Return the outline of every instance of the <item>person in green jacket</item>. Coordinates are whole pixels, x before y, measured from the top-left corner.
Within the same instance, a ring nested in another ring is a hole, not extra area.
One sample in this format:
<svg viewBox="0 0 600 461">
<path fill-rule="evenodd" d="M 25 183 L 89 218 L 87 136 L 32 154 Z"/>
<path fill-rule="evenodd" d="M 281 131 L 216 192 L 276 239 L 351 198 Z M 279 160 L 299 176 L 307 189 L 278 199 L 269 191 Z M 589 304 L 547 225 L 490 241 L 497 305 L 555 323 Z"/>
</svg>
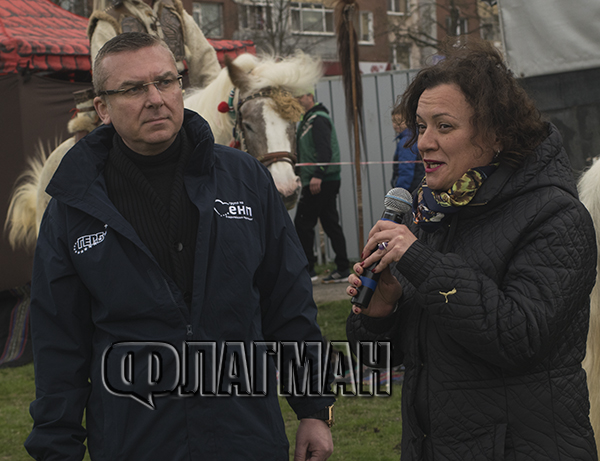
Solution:
<svg viewBox="0 0 600 461">
<path fill-rule="evenodd" d="M 302 182 L 302 193 L 298 204 L 294 222 L 299 238 L 309 263 L 308 268 L 313 281 L 317 280 L 314 266 L 316 259 L 314 252 L 314 228 L 319 218 L 325 232 L 329 238 L 335 254 L 336 270 L 323 279 L 323 283 L 334 283 L 347 281 L 350 271 L 346 248 L 346 241 L 340 224 L 336 201 L 340 186 L 340 151 L 335 129 L 328 111 L 321 103 L 315 103 L 314 90 L 310 89 L 297 98 L 306 111 L 298 126 L 297 135 L 297 153 L 299 163 L 313 163 L 317 165 L 301 167 L 299 174 Z"/>
</svg>

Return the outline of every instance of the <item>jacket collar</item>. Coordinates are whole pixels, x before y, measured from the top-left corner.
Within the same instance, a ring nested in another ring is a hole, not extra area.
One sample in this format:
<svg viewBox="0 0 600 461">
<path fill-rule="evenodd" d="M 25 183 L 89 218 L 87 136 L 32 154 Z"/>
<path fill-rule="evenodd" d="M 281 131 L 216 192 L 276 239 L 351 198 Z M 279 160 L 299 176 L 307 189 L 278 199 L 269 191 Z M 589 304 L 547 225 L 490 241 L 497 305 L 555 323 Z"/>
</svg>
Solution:
<svg viewBox="0 0 600 461">
<path fill-rule="evenodd" d="M 502 164 L 485 182 L 480 189 L 471 204 L 477 206 L 506 201 L 517 195 L 521 195 L 545 187 L 557 187 L 563 189 L 570 195 L 577 196 L 577 191 L 568 156 L 562 144 L 562 137 L 556 127 L 548 122 L 548 136 L 536 149 L 532 154 L 525 158 L 523 164 L 517 169 Z"/>
<path fill-rule="evenodd" d="M 305 113 L 304 119 L 308 119 L 313 113 L 318 112 L 324 112 L 328 114 L 329 114 L 329 112 L 327 108 L 321 103 L 316 103 L 314 106 Z"/>
<path fill-rule="evenodd" d="M 111 149 L 115 130 L 112 125 L 102 125 L 81 140 L 65 155 L 46 190 L 48 194 L 57 199 L 74 205 L 73 201 L 84 200 L 87 195 L 94 191 L 94 184 L 101 185 L 105 192 L 105 188 L 102 173 L 108 157 L 109 150 Z M 208 173 L 214 164 L 214 138 L 207 122 L 195 112 L 185 109 L 183 125 L 194 149 L 186 169 L 188 173 L 203 175 Z"/>
<path fill-rule="evenodd" d="M 103 172 L 115 132 L 113 125 L 99 127 L 81 140 L 66 154 L 46 189 L 47 193 L 57 200 L 93 216 L 137 241 L 133 230 L 127 221 L 122 217 L 108 197 Z M 191 142 L 193 149 L 184 174 L 184 179 L 193 176 L 197 179 L 212 172 L 215 161 L 214 146 L 214 139 L 208 124 L 203 118 L 193 111 L 185 110 L 183 126 Z M 192 182 L 186 180 L 186 186 Z"/>
</svg>

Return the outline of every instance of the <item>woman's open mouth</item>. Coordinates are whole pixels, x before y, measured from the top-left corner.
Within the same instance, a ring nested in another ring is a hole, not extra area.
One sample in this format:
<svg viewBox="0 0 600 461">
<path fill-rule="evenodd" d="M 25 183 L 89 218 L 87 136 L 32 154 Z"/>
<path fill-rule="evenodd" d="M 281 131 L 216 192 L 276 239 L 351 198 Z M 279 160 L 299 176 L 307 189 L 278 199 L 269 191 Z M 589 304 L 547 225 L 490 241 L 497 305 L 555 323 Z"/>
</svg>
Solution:
<svg viewBox="0 0 600 461">
<path fill-rule="evenodd" d="M 445 164 L 443 162 L 439 162 L 424 160 L 425 171 L 426 173 L 430 173 L 435 171 Z"/>
</svg>

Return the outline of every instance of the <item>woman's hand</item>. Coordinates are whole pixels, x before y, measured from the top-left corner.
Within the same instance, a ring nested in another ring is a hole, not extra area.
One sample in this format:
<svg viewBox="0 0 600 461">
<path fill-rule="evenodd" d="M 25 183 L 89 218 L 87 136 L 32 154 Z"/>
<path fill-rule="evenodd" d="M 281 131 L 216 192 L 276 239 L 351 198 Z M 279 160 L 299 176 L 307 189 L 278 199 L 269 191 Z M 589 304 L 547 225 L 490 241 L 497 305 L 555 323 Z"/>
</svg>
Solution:
<svg viewBox="0 0 600 461">
<path fill-rule="evenodd" d="M 381 272 L 388 266 L 393 263 L 398 262 L 407 250 L 417 239 L 408 228 L 404 225 L 385 220 L 379 220 L 371 230 L 369 234 L 369 237 L 361 256 L 364 263 L 363 267 L 368 267 L 379 260 L 379 264 L 373 269 L 375 273 Z"/>
<path fill-rule="evenodd" d="M 351 309 L 356 314 L 360 313 L 372 317 L 384 317 L 390 314 L 393 310 L 396 303 L 402 294 L 402 287 L 396 278 L 391 273 L 388 267 L 382 272 L 376 288 L 367 309 L 362 309 L 355 305 Z M 350 296 L 356 296 L 358 293 L 358 288 L 362 286 L 360 275 L 365 271 L 364 262 L 355 264 L 353 268 L 357 275 L 351 274 L 349 277 L 350 286 L 346 288 L 346 293 Z"/>
<path fill-rule="evenodd" d="M 357 296 L 358 288 L 362 286 L 360 276 L 367 267 L 379 261 L 374 269 L 374 273 L 382 273 L 369 305 L 368 309 L 361 309 L 357 306 L 353 306 L 353 312 L 375 317 L 383 317 L 389 315 L 393 310 L 396 303 L 402 294 L 402 287 L 398 281 L 390 272 L 389 265 L 400 260 L 406 251 L 417 239 L 406 226 L 389 221 L 379 220 L 370 231 L 368 241 L 361 256 L 363 261 L 354 266 L 354 270 L 357 275 L 352 274 L 349 278 L 350 286 L 345 290 L 349 296 Z"/>
</svg>

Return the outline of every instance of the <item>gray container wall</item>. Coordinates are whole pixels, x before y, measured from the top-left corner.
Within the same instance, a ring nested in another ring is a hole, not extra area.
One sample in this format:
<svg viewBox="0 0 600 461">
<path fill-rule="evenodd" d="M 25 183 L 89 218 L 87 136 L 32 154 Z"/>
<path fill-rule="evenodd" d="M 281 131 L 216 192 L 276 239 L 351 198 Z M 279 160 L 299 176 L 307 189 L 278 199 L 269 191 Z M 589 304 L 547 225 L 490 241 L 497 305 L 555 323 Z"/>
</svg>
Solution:
<svg viewBox="0 0 600 461">
<path fill-rule="evenodd" d="M 534 99 L 538 108 L 547 120 L 555 124 L 562 135 L 565 149 L 569 155 L 574 173 L 577 178 L 591 164 L 594 158 L 600 155 L 600 68 L 526 78 L 521 80 L 522 85 L 530 96 Z"/>
<path fill-rule="evenodd" d="M 576 177 L 591 164 L 592 159 L 600 154 L 600 82 L 600 68 L 581 71 L 528 78 L 520 82 L 533 99 L 545 118 L 555 124 L 563 136 L 565 148 L 569 156 Z M 391 187 L 392 165 L 381 162 L 392 161 L 395 148 L 395 135 L 391 121 L 391 111 L 397 96 L 402 94 L 417 71 L 394 71 L 362 76 L 364 104 L 364 119 L 366 152 L 361 148 L 362 161 L 380 163 L 361 166 L 363 208 L 364 240 L 368 239 L 368 232 L 383 212 L 383 197 Z M 359 241 L 354 158 L 355 154 L 350 144 L 345 112 L 345 100 L 341 78 L 329 78 L 320 82 L 316 89 L 316 99 L 329 109 L 335 125 L 341 150 L 342 178 L 338 208 L 347 243 L 348 255 L 351 260 L 359 260 L 361 250 Z M 327 241 L 325 260 L 333 260 L 333 253 Z"/>
</svg>

